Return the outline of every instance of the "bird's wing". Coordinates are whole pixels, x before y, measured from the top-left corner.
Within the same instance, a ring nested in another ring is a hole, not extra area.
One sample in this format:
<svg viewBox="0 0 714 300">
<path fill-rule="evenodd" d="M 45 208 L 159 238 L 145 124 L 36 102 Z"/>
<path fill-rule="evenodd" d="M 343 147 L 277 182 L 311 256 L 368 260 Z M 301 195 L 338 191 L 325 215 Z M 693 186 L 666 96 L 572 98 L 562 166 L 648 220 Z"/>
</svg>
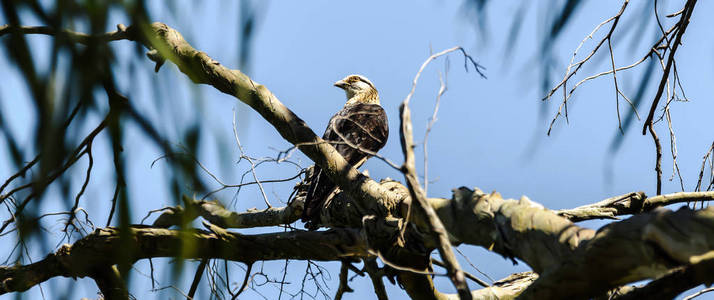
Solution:
<svg viewBox="0 0 714 300">
<path fill-rule="evenodd" d="M 388 137 L 388 124 L 386 114 L 381 106 L 374 104 L 360 104 L 347 105 L 331 118 L 323 136 L 323 140 L 332 143 L 338 152 L 354 167 L 358 167 L 385 145 Z M 330 194 L 336 188 L 334 183 L 325 175 L 319 167 L 315 167 L 306 198 L 305 207 L 302 217 L 303 221 L 319 221 L 319 212 Z"/>
<path fill-rule="evenodd" d="M 353 166 L 358 167 L 365 157 L 370 157 L 385 145 L 388 137 L 388 123 L 385 111 L 380 105 L 374 104 L 361 104 L 347 105 L 331 119 L 325 132 L 323 139 L 332 143 L 339 153 Z"/>
</svg>

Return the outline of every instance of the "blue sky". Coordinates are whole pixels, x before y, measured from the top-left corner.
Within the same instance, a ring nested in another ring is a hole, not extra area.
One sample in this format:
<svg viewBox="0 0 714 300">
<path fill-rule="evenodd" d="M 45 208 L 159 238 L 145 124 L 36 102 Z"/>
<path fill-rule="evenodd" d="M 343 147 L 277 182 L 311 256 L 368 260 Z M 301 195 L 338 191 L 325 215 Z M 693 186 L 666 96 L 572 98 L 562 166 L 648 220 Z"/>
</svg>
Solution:
<svg viewBox="0 0 714 300">
<path fill-rule="evenodd" d="M 448 90 L 443 96 L 437 122 L 429 138 L 429 197 L 450 197 L 450 190 L 459 186 L 478 187 L 487 192 L 495 190 L 512 199 L 523 195 L 552 209 L 574 207 L 640 189 L 650 195 L 655 194 L 654 153 L 651 137 L 639 135 L 642 121 L 637 121 L 626 133 L 622 147 L 614 154 L 609 147 L 618 129 L 612 77 L 604 76 L 581 86 L 569 105 L 569 123 L 558 119 L 550 137 L 545 134 L 560 101 L 558 94 L 548 102 L 542 102 L 540 44 L 546 28 L 544 21 L 552 6 L 532 3 L 527 6 L 517 40 L 511 49 L 505 49 L 513 15 L 521 4 L 514 1 L 495 1 L 486 8 L 486 37 L 476 27 L 460 1 L 365 1 L 355 2 L 305 1 L 261 2 L 248 74 L 267 87 L 320 135 L 330 116 L 344 105 L 344 93 L 331 83 L 351 73 L 365 74 L 376 86 L 389 117 L 392 137 L 380 154 L 400 164 L 402 160 L 398 136 L 398 106 L 409 91 L 415 73 L 432 50 L 436 52 L 455 46 L 462 46 L 485 68 L 488 79 L 481 79 L 473 70 L 465 72 L 461 54 L 449 55 Z M 182 130 L 198 121 L 204 124 L 198 158 L 226 182 L 237 182 L 249 166 L 236 163 L 239 153 L 232 137 L 233 109 L 237 111 L 238 132 L 246 152 L 255 157 L 273 156 L 290 147 L 261 116 L 233 98 L 205 86 L 195 86 L 171 64 L 155 75 L 150 61 L 130 62 L 137 55 L 130 41 L 113 42 L 117 58 L 114 70 L 121 90 L 179 147 Z M 714 44 L 710 31 L 714 24 L 703 14 L 714 9 L 712 2 L 700 0 L 677 56 L 678 68 L 690 103 L 673 103 L 671 110 L 679 153 L 678 159 L 686 190 L 693 190 L 703 155 L 714 139 L 711 117 L 713 112 Z M 195 48 L 203 51 L 226 66 L 238 68 L 238 4 L 230 1 L 175 2 L 171 13 L 164 2 L 149 1 L 154 20 L 164 22 L 180 31 Z M 148 210 L 176 204 L 167 194 L 169 175 L 166 163 L 150 164 L 163 154 L 133 126 L 128 126 L 124 156 L 130 159 L 128 184 L 134 212 L 131 221 L 139 223 Z M 579 9 L 562 36 L 554 42 L 551 86 L 560 80 L 576 46 L 597 24 L 618 12 L 621 1 L 590 1 Z M 0 49 L 0 68 L 3 78 L 0 87 L 0 109 L 23 143 L 30 143 L 33 119 L 26 87 Z M 110 150 L 105 138 L 95 146 L 95 174 L 83 204 L 102 225 L 113 190 Z M 438 72 L 445 69 L 443 57 L 425 69 L 412 102 L 415 142 L 420 143 L 439 88 Z M 495 279 L 528 269 L 474 246 L 459 247 L 479 269 Z M 656 35 L 651 25 L 631 43 L 635 33 L 614 38 L 616 65 L 628 65 L 640 58 Z M 225 203 L 236 202 L 235 210 L 266 207 L 258 189 L 250 187 L 239 191 L 229 190 L 216 194 Z M 663 143 L 663 193 L 680 191 L 678 182 L 667 180 L 673 170 L 666 124 L 660 121 L 656 128 Z M 170 288 L 151 293 L 148 278 L 134 273 L 130 289 L 141 299 L 181 296 Z M 294 166 L 284 164 L 261 167 L 257 171 L 261 179 L 287 178 L 297 173 Z M 617 74 L 623 92 L 633 97 L 644 65 L 637 69 Z M 404 180 L 399 173 L 375 158 L 364 165 L 375 179 L 387 177 Z M 286 290 L 298 291 L 307 263 L 294 261 L 289 264 Z M 294 183 L 266 185 L 266 192 L 274 206 L 285 201 Z M 345 295 L 345 299 L 373 298 L 370 280 L 358 277 L 350 284 L 357 292 Z M 47 61 L 49 38 L 36 36 L 29 38 L 39 65 Z M 69 290 L 70 298 L 95 297 L 96 287 L 89 279 L 79 279 L 81 288 Z M 576 79 L 609 69 L 609 57 L 603 56 L 581 70 Z M 643 2 L 632 2 L 619 26 L 633 26 Z M 264 272 L 272 279 L 281 277 L 284 262 L 265 263 Z M 339 263 L 322 263 L 331 273 L 329 296 L 336 291 Z M 62 290 L 75 283 L 70 279 L 54 279 L 43 286 Z M 177 287 L 188 291 L 193 267 L 184 270 Z M 174 271 L 170 266 L 156 272 L 159 283 L 168 283 Z M 46 198 L 42 211 L 59 210 L 65 202 Z M 647 91 L 639 115 L 645 115 L 655 91 L 654 84 Z M 437 288 L 450 293 L 454 289 L 444 277 L 436 277 Z M 277 297 L 277 288 L 264 286 L 256 289 L 270 299 Z M 55 248 L 52 242 L 32 255 L 37 260 Z M 608 28 L 584 45 L 582 53 L 588 53 Z M 393 299 L 406 298 L 406 294 L 386 282 Z M 663 7 L 662 16 L 681 8 L 680 0 Z M 8 164 L 0 163 L 0 178 L 6 178 L 13 172 Z M 83 176 L 86 160 L 71 169 L 73 176 Z M 297 152 L 292 157 L 304 167 L 312 163 Z M 235 264 L 231 281 L 242 281 L 242 271 Z M 126 16 L 115 14 L 109 23 L 128 23 Z M 148 274 L 147 261 L 136 263 L 136 270 Z M 623 116 L 631 112 L 624 101 L 619 104 Z M 241 233 L 268 232 L 281 229 L 254 229 Z M 169 260 L 155 260 L 154 266 L 166 266 Z M 604 223 L 590 222 L 582 225 L 597 228 Z M 252 290 L 247 290 L 246 298 L 260 297 Z M 28 298 L 38 295 L 38 287 L 27 293 Z M 30 16 L 25 16 L 26 25 L 35 24 Z M 6 157 L 7 149 L 0 146 L 0 156 Z M 419 172 L 423 172 L 423 162 L 417 158 Z M 478 273 L 462 261 L 466 271 Z M 207 296 L 206 289 L 199 289 L 199 295 Z M 56 219 L 46 225 L 58 227 Z M 71 186 L 76 193 L 81 184 Z"/>
</svg>

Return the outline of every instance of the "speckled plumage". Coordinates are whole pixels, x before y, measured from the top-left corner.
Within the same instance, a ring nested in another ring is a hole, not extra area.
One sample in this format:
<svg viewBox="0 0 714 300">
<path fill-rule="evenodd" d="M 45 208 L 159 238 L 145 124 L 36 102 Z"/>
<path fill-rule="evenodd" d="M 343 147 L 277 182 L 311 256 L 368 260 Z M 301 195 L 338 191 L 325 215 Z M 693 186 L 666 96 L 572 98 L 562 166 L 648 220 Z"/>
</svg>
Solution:
<svg viewBox="0 0 714 300">
<path fill-rule="evenodd" d="M 380 105 L 378 93 L 373 84 L 362 75 L 350 75 L 333 84 L 345 90 L 348 99 L 344 107 L 332 117 L 323 136 L 323 140 L 331 142 L 338 152 L 352 165 L 357 168 L 362 165 L 365 161 L 385 145 L 388 137 L 388 121 L 385 111 Z M 302 217 L 309 229 L 316 229 L 320 219 L 320 211 L 334 190 L 336 186 L 322 171 L 319 166 L 315 166 L 311 176 L 308 180 L 309 185 Z"/>
</svg>

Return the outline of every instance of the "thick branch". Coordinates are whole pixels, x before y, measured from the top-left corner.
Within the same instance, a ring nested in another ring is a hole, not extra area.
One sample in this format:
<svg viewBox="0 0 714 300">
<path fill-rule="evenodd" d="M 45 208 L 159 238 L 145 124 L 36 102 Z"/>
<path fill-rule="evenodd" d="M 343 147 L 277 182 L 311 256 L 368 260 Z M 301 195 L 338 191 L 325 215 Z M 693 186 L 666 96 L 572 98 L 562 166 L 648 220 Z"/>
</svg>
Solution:
<svg viewBox="0 0 714 300">
<path fill-rule="evenodd" d="M 659 209 L 605 226 L 598 231 L 582 228 L 548 210 L 524 197 L 520 200 L 504 200 L 496 193 L 488 195 L 481 192 L 462 188 L 455 191 L 453 200 L 429 199 L 454 241 L 482 246 L 506 257 L 518 258 L 527 263 L 540 277 L 523 296 L 527 299 L 542 299 L 576 297 L 593 297 L 604 293 L 610 289 L 630 282 L 662 276 L 673 268 L 696 263 L 708 257 L 714 247 L 714 207 L 695 212 L 684 208 L 674 212 L 664 209 Z M 677 198 L 667 195 L 652 198 L 654 203 Z M 568 283 L 569 289 L 561 288 L 564 281 Z"/>
<path fill-rule="evenodd" d="M 388 296 L 382 279 L 382 274 L 380 274 L 380 270 L 375 259 L 368 258 L 363 260 L 365 269 L 372 282 L 374 289 L 375 294 L 379 300 L 387 300 Z"/>
<path fill-rule="evenodd" d="M 132 244 L 121 244 L 119 230 L 115 228 L 98 229 L 91 234 L 71 245 L 64 245 L 56 252 L 33 264 L 4 267 L 0 267 L 0 294 L 18 291 L 24 291 L 35 285 L 57 276 L 72 277 L 94 276 L 99 268 L 109 267 L 120 262 L 120 258 L 127 256 L 131 263 L 141 259 L 157 257 L 208 258 L 217 258 L 248 263 L 253 261 L 290 259 L 332 261 L 347 257 L 368 257 L 367 248 L 357 230 L 344 229 L 315 232 L 298 231 L 253 235 L 244 235 L 223 231 L 216 227 L 211 228 L 214 232 L 196 230 L 182 231 L 148 227 L 131 227 Z"/>
<path fill-rule="evenodd" d="M 126 285 L 116 266 L 106 266 L 108 267 L 101 268 L 91 276 L 94 279 L 102 294 L 104 299 L 112 300 L 117 299 L 129 299 L 129 294 Z"/>
<path fill-rule="evenodd" d="M 714 256 L 714 207 L 699 211 L 693 211 L 685 208 L 674 212 L 663 209 L 638 215 L 623 221 L 610 224 L 599 230 L 594 238 L 581 244 L 572 255 L 563 258 L 560 264 L 541 273 L 540 278 L 521 295 L 525 299 L 587 298 L 597 296 L 616 286 L 644 279 L 656 278 L 668 273 L 674 267 L 697 264 Z M 563 282 L 567 282 L 568 289 L 562 288 Z"/>
<path fill-rule="evenodd" d="M 404 289 L 410 297 L 411 299 L 420 300 L 442 300 L 449 299 L 448 295 L 441 293 L 434 287 L 433 282 L 430 276 L 406 271 L 401 271 L 397 273 L 397 279 L 399 283 Z"/>
<path fill-rule="evenodd" d="M 336 300 L 341 300 L 344 293 L 349 293 L 354 292 L 354 290 L 348 286 L 348 275 L 349 267 L 348 269 L 349 262 L 347 262 L 343 261 L 342 263 L 340 272 L 339 277 L 339 286 L 334 298 Z"/>
<path fill-rule="evenodd" d="M 485 194 L 479 190 L 472 190 L 463 187 L 455 190 L 452 200 L 433 198 L 428 199 L 455 243 L 464 243 L 481 246 L 509 258 L 517 257 L 527 263 L 537 274 L 560 263 L 563 258 L 572 254 L 582 241 L 592 238 L 596 234 L 594 230 L 582 228 L 548 210 L 524 197 L 520 200 L 503 200 L 499 193 Z"/>
</svg>

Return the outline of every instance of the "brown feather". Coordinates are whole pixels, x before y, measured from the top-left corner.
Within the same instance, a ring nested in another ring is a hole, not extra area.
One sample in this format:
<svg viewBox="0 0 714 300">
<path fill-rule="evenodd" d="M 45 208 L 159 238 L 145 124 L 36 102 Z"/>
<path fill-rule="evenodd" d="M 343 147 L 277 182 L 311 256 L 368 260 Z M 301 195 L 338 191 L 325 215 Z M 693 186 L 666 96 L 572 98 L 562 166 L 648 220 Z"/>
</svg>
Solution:
<svg viewBox="0 0 714 300">
<path fill-rule="evenodd" d="M 354 167 L 359 167 L 370 157 L 385 145 L 388 138 L 388 121 L 384 109 L 378 104 L 361 103 L 361 101 L 355 104 L 348 104 L 332 117 L 323 136 L 324 140 L 333 144 L 337 151 Z M 301 220 L 308 222 L 307 228 L 315 229 L 320 217 L 320 211 L 328 197 L 336 187 L 335 185 L 317 165 L 312 177 L 308 179 L 310 185 L 306 198 L 305 207 Z"/>
</svg>

